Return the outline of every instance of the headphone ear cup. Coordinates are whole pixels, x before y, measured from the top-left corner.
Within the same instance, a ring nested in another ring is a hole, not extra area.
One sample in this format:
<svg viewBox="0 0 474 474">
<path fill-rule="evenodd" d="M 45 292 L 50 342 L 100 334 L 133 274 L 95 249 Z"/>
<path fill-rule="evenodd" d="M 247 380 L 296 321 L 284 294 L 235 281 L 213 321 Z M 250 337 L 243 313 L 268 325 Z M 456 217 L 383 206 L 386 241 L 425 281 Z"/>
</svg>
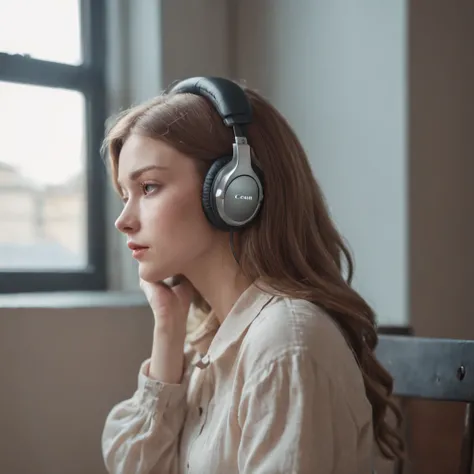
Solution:
<svg viewBox="0 0 474 474">
<path fill-rule="evenodd" d="M 215 199 L 212 195 L 213 185 L 216 178 L 220 170 L 231 161 L 232 157 L 222 157 L 215 160 L 208 171 L 203 182 L 202 195 L 202 208 L 207 218 L 212 225 L 221 230 L 227 231 L 232 228 L 222 220 L 217 211 L 215 204 Z"/>
</svg>

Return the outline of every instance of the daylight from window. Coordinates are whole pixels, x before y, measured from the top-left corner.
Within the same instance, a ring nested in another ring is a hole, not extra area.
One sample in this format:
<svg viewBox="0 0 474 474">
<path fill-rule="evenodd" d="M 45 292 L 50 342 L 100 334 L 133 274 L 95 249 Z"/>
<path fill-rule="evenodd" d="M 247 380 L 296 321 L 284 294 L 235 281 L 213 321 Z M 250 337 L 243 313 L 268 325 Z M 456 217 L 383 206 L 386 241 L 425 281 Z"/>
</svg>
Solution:
<svg viewBox="0 0 474 474">
<path fill-rule="evenodd" d="M 0 168 L 0 270 L 51 270 L 83 267 L 87 263 L 85 170 L 86 146 L 85 125 L 85 103 L 82 94 L 76 91 L 25 84 L 6 82 L 0 77 L 0 121 L 1 131 Z M 25 55 L 31 58 L 77 65 L 82 63 L 80 31 L 79 0 L 16 0 L 12 1 L 0 1 L 0 53 Z"/>
</svg>

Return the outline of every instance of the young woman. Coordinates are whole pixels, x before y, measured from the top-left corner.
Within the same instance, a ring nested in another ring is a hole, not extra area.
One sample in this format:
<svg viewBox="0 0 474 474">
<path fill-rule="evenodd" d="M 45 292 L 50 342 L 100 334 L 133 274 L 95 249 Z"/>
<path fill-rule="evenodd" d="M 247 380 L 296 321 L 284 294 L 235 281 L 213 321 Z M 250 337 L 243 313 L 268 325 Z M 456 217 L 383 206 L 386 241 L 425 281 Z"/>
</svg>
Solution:
<svg viewBox="0 0 474 474">
<path fill-rule="evenodd" d="M 370 474 L 377 446 L 387 458 L 402 455 L 402 444 L 397 432 L 386 423 L 387 408 L 400 416 L 391 399 L 392 379 L 373 356 L 377 340 L 373 310 L 351 287 L 352 260 L 329 215 L 302 146 L 283 116 L 257 93 L 222 78 L 191 78 L 179 83 L 151 101 L 125 111 L 110 129 L 105 141 L 114 181 L 125 205 L 115 225 L 126 236 L 134 257 L 138 260 L 140 281 L 154 314 L 152 354 L 139 370 L 138 387 L 132 397 L 113 407 L 105 423 L 102 441 L 103 454 L 108 472 L 115 474 L 293 474 Z"/>
</svg>

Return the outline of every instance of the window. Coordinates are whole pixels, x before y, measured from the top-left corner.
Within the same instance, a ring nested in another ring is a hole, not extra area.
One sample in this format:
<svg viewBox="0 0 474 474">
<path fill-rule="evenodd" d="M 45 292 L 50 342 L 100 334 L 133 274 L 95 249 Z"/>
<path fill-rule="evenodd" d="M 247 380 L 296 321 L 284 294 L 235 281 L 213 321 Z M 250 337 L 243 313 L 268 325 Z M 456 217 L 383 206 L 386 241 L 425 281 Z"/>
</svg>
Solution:
<svg viewBox="0 0 474 474">
<path fill-rule="evenodd" d="M 104 76 L 105 49 L 104 0 L 17 0 L 0 3 L 0 293 L 42 291 L 98 290 L 106 288 L 105 247 L 105 168 L 99 155 L 105 119 L 105 99 Z"/>
</svg>

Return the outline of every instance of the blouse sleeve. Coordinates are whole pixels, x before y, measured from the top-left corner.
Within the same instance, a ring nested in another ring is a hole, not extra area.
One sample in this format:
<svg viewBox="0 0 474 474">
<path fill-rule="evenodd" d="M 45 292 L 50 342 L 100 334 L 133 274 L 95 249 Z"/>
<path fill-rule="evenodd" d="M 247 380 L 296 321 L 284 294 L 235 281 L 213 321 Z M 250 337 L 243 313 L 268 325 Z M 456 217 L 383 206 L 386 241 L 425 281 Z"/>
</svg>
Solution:
<svg viewBox="0 0 474 474">
<path fill-rule="evenodd" d="M 121 402 L 112 409 L 106 420 L 102 436 L 102 451 L 107 471 L 111 474 L 178 474 L 178 447 L 180 431 L 184 421 L 186 405 L 187 376 L 181 384 L 168 384 L 153 380 L 148 377 L 149 359 L 143 363 L 138 376 L 138 388 L 131 398 Z"/>
<path fill-rule="evenodd" d="M 331 380 L 305 353 L 295 353 L 285 355 L 267 365 L 252 376 L 244 386 L 242 399 L 239 408 L 239 421 L 242 431 L 242 436 L 238 454 L 239 474 L 329 474 L 335 472 L 353 473 L 356 466 L 353 462 L 357 457 L 357 429 L 346 404 L 340 403 L 341 397 L 336 396 Z M 341 426 L 343 443 L 335 441 L 341 439 Z"/>
</svg>

